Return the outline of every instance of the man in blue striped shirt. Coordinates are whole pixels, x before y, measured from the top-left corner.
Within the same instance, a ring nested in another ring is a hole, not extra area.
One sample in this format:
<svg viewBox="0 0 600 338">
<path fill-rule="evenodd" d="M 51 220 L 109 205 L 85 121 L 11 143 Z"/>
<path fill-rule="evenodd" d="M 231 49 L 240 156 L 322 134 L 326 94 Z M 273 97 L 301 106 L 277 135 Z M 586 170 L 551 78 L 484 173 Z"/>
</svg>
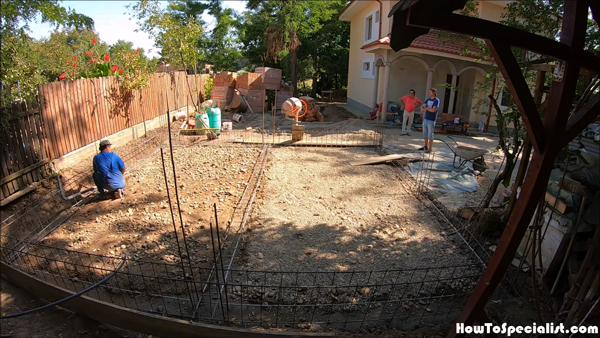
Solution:
<svg viewBox="0 0 600 338">
<path fill-rule="evenodd" d="M 437 118 L 440 101 L 437 97 L 437 91 L 434 87 L 429 90 L 429 96 L 421 107 L 421 112 L 424 112 L 423 122 L 422 126 L 424 139 L 424 147 L 418 149 L 427 152 L 431 152 L 432 147 L 433 143 L 435 126 Z"/>
</svg>

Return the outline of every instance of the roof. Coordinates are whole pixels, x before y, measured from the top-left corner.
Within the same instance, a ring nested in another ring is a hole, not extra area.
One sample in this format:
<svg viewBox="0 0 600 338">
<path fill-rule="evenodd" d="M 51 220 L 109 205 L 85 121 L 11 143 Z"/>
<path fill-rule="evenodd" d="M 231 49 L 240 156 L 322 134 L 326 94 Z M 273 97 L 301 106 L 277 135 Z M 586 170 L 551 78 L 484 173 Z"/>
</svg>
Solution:
<svg viewBox="0 0 600 338">
<path fill-rule="evenodd" d="M 449 42 L 444 42 L 443 38 L 438 36 L 438 33 L 432 32 L 419 36 L 411 43 L 410 47 L 415 48 L 426 49 L 450 54 L 464 56 L 471 56 L 469 55 L 463 55 L 463 51 L 465 48 L 465 44 L 458 42 L 459 43 Z M 390 35 L 389 35 L 380 39 L 365 45 L 360 48 L 363 49 L 368 49 L 379 45 L 384 46 L 390 46 Z M 467 40 L 466 43 L 468 51 L 477 55 L 481 54 L 482 50 L 477 47 L 474 41 L 469 41 Z M 449 33 L 447 34 L 451 34 L 449 38 L 456 37 L 466 39 L 469 39 L 458 35 Z"/>
</svg>

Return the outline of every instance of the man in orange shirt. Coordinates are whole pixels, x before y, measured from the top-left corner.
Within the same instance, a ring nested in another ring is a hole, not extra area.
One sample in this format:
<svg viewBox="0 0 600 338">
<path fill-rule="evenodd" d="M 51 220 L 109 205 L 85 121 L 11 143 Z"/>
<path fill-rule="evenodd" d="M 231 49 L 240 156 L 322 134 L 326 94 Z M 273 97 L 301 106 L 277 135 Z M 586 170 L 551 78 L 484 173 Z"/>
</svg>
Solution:
<svg viewBox="0 0 600 338">
<path fill-rule="evenodd" d="M 422 103 L 415 95 L 415 89 L 410 89 L 409 94 L 401 98 L 400 102 L 404 109 L 403 122 L 402 131 L 402 135 L 410 135 L 411 125 L 412 127 L 414 116 L 414 110 L 422 105 Z"/>
</svg>

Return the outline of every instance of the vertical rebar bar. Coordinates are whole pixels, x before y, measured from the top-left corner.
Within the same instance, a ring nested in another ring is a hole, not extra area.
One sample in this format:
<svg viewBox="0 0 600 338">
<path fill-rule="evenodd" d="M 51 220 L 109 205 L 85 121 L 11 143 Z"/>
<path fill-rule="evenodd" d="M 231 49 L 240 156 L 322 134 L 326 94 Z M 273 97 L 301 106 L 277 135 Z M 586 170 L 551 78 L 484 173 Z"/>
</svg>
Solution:
<svg viewBox="0 0 600 338">
<path fill-rule="evenodd" d="M 168 181 L 165 161 L 164 158 L 164 152 L 162 146 L 160 150 L 161 152 L 161 156 L 163 171 L 165 182 L 167 197 L 169 204 L 169 208 L 173 225 L 173 228 L 175 236 L 181 263 L 184 281 L 185 279 L 185 266 L 183 260 L 181 248 L 174 215 L 173 210 Z M 190 298 L 191 303 L 194 303 L 192 298 L 191 291 L 188 284 L 186 284 Z"/>
<path fill-rule="evenodd" d="M 214 263 L 215 272 L 215 276 L 217 284 L 216 290 L 218 295 L 221 307 L 222 316 L 225 321 L 226 319 L 225 314 L 225 310 L 224 308 L 220 290 L 220 282 L 219 277 L 218 266 L 215 247 L 215 242 L 213 232 L 213 226 L 211 221 L 210 226 L 210 231 L 212 247 Z M 216 306 L 213 312 L 212 317 L 213 319 L 216 310 Z"/>
<path fill-rule="evenodd" d="M 217 238 L 217 242 L 219 250 L 219 257 L 221 268 L 221 272 L 224 286 L 224 290 L 226 303 L 227 309 L 226 307 L 227 313 L 227 322 L 229 325 L 229 305 L 228 298 L 227 281 L 223 264 L 223 259 L 222 248 L 220 239 L 220 235 L 218 217 L 217 208 L 216 203 L 214 203 L 215 223 L 216 232 Z"/>
</svg>

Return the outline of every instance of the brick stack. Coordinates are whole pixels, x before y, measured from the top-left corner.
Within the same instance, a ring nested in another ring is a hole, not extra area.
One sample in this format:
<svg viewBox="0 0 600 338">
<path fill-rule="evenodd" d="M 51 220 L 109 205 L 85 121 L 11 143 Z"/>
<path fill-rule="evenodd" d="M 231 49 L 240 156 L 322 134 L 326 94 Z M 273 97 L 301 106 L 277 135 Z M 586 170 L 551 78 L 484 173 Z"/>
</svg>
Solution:
<svg viewBox="0 0 600 338">
<path fill-rule="evenodd" d="M 280 86 L 282 77 L 282 70 L 280 69 L 265 67 L 257 67 L 254 72 L 256 73 L 262 74 L 262 81 L 265 89 L 272 90 L 280 90 Z"/>
<path fill-rule="evenodd" d="M 213 86 L 218 87 L 228 86 L 229 87 L 234 88 L 236 87 L 236 83 L 237 73 L 233 72 L 221 72 L 214 75 L 213 84 Z"/>
<path fill-rule="evenodd" d="M 282 86 L 284 85 L 280 86 L 280 91 L 278 91 L 277 96 L 277 101 L 276 105 L 277 109 L 281 109 L 282 108 L 282 104 L 288 99 L 292 97 L 293 97 L 294 87 L 290 86 Z"/>
<path fill-rule="evenodd" d="M 236 82 L 237 74 L 232 72 L 221 72 L 214 75 L 213 83 L 213 87 L 211 95 L 212 99 L 219 100 L 224 100 L 226 105 L 230 104 L 234 94 L 234 89 L 236 86 Z"/>
<path fill-rule="evenodd" d="M 236 78 L 236 88 L 242 95 L 246 96 L 248 103 L 254 112 L 262 112 L 264 103 L 264 86 L 262 80 L 262 74 L 254 73 L 244 73 Z"/>
</svg>

